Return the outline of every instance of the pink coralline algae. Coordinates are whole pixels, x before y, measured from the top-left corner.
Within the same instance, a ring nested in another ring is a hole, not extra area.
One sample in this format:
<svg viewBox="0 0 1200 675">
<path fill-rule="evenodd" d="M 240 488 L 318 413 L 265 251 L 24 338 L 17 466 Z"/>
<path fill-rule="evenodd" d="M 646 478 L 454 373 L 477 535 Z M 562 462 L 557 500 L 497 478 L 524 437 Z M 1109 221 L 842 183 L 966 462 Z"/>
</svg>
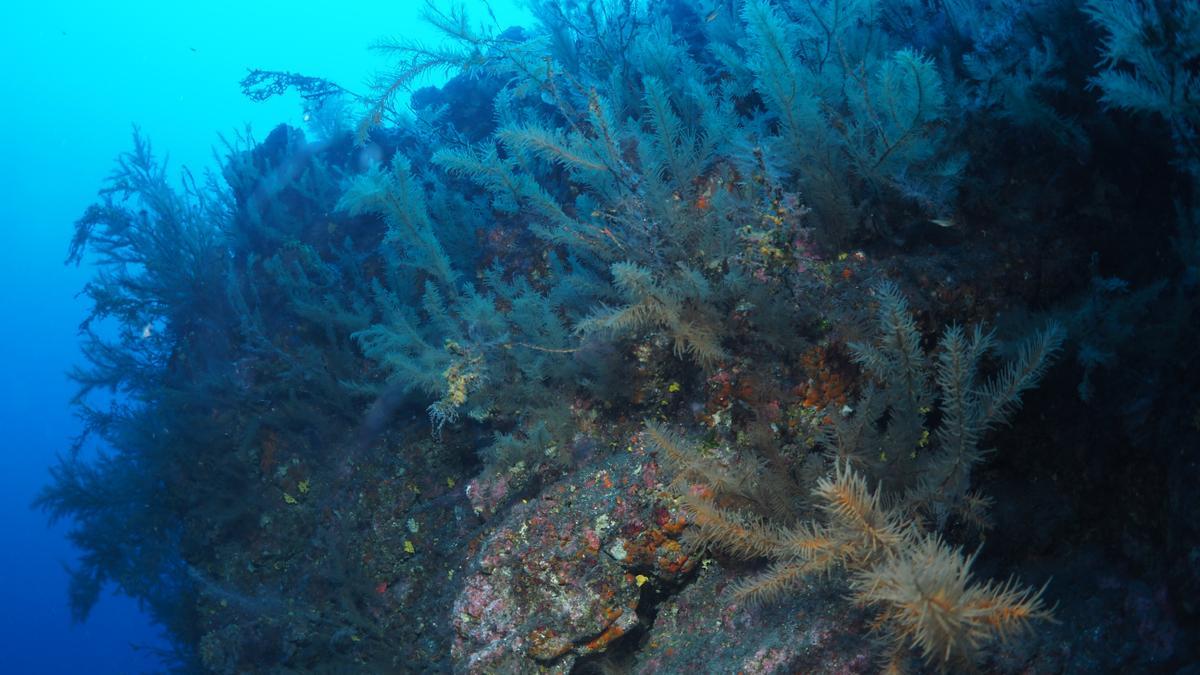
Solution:
<svg viewBox="0 0 1200 675">
<path fill-rule="evenodd" d="M 484 543 L 452 611 L 456 635 L 452 655 L 456 668 L 468 672 L 568 672 L 578 657 L 604 651 L 641 622 L 637 614 L 643 588 L 648 583 L 676 582 L 695 567 L 695 561 L 677 541 L 685 520 L 674 507 L 661 501 L 662 487 L 657 481 L 658 469 L 653 457 L 636 442 L 629 449 L 606 459 L 602 464 L 585 467 L 543 491 L 539 500 L 515 505 Z"/>
</svg>

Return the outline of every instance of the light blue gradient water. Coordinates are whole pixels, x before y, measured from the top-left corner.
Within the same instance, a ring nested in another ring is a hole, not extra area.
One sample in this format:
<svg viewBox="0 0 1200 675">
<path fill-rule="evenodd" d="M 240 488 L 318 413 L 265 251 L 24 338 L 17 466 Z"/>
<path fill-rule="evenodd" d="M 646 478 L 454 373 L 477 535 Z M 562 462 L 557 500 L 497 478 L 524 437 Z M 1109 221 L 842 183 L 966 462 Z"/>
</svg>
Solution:
<svg viewBox="0 0 1200 675">
<path fill-rule="evenodd" d="M 128 599 L 105 596 L 86 625 L 72 626 L 66 604 L 66 576 L 60 565 L 74 556 L 63 536 L 64 524 L 47 530 L 45 516 L 28 508 L 57 453 L 65 451 L 78 426 L 66 404 L 74 389 L 63 374 L 78 357 L 75 332 L 86 306 L 76 296 L 90 271 L 62 266 L 74 221 L 93 199 L 116 154 L 130 148 L 131 125 L 139 124 L 160 155 L 169 151 L 173 167 L 211 168 L 211 151 L 219 133 L 231 134 L 250 124 L 260 139 L 280 121 L 303 127 L 300 106 L 294 97 L 256 105 L 241 96 L 238 83 L 248 68 L 287 70 L 329 79 L 360 92 L 371 74 L 386 64 L 366 48 L 378 38 L 428 30 L 417 20 L 418 2 L 270 2 L 11 2 L 0 19 L 0 139 L 0 423 L 0 593 L 0 673 L 131 673 L 154 669 L 156 660 L 133 644 L 156 644 L 156 632 Z M 516 4 L 492 3 L 502 24 L 526 22 Z"/>
</svg>

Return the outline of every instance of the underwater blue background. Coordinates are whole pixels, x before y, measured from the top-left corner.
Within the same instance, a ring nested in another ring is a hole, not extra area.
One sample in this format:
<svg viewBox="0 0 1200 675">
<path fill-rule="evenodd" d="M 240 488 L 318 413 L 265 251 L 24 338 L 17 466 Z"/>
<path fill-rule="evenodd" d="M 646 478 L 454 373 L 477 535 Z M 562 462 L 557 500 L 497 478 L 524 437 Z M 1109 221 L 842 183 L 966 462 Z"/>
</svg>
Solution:
<svg viewBox="0 0 1200 675">
<path fill-rule="evenodd" d="M 0 59 L 7 81 L 0 121 L 5 137 L 0 176 L 0 308 L 3 317 L 0 427 L 7 438 L 0 456 L 0 506 L 4 542 L 0 559 L 0 671 L 12 673 L 131 673 L 155 668 L 155 656 L 131 645 L 156 645 L 156 632 L 131 600 L 106 594 L 85 624 L 72 626 L 66 602 L 66 575 L 61 564 L 75 557 L 63 536 L 66 522 L 47 529 L 45 514 L 29 509 L 30 502 L 48 479 L 47 469 L 58 453 L 65 452 L 80 426 L 66 404 L 75 391 L 64 372 L 79 359 L 76 330 L 87 304 L 75 296 L 92 273 L 87 267 L 63 266 L 74 222 L 91 201 L 117 154 L 131 148 L 131 126 L 137 124 L 176 170 L 183 164 L 197 172 L 213 166 L 211 150 L 221 133 L 230 136 L 249 125 L 259 138 L 280 122 L 302 127 L 300 106 L 292 96 L 254 104 L 243 97 L 237 84 L 248 68 L 292 70 L 360 87 L 381 62 L 369 49 L 371 41 L 410 29 L 428 30 L 416 19 L 420 3 L 318 3 L 270 1 L 249 3 L 73 2 L 13 3 L 0 23 Z M 501 22 L 521 16 L 519 9 L 503 2 L 491 4 Z"/>
</svg>

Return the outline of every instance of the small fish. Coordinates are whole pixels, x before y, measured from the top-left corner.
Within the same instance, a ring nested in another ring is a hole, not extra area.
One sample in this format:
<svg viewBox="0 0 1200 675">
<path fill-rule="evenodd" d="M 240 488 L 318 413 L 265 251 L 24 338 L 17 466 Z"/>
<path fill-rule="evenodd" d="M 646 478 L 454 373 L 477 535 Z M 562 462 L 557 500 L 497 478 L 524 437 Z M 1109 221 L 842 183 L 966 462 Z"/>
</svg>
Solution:
<svg viewBox="0 0 1200 675">
<path fill-rule="evenodd" d="M 936 218 L 929 221 L 943 228 L 949 228 L 954 226 L 957 224 L 953 218 Z"/>
<path fill-rule="evenodd" d="M 153 334 L 152 325 L 153 324 L 147 323 L 143 328 L 141 336 L 144 339 L 148 338 Z"/>
<path fill-rule="evenodd" d="M 710 23 L 716 19 L 719 15 L 719 9 L 715 9 L 709 13 L 705 18 L 705 23 Z"/>
</svg>

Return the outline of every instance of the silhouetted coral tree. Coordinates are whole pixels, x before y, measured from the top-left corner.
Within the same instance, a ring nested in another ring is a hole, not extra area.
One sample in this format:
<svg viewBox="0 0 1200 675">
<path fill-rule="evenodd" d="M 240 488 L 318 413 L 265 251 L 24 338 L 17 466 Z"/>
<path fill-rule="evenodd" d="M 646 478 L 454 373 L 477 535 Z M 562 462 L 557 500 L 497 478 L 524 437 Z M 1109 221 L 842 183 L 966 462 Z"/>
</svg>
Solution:
<svg viewBox="0 0 1200 675">
<path fill-rule="evenodd" d="M 187 175 L 182 194 L 168 186 L 166 166 L 156 161 L 146 140 L 135 131 L 133 151 L 122 155 L 102 194 L 103 202 L 90 207 L 77 223 L 68 258 L 69 264 L 94 259 L 99 271 L 83 290 L 93 305 L 81 327 L 85 364 L 70 372 L 80 388 L 74 402 L 85 425 L 82 437 L 52 471 L 53 480 L 36 501 L 56 519 L 71 518 L 70 538 L 81 551 L 80 565 L 72 570 L 70 593 L 73 616 L 85 620 L 106 583 L 146 603 L 185 655 L 196 635 L 193 595 L 184 560 L 183 518 L 196 501 L 224 502 L 222 492 L 202 477 L 203 454 L 192 455 L 192 449 L 217 440 L 207 419 L 209 399 L 225 390 L 217 365 L 229 362 L 233 337 L 224 320 L 230 311 L 225 292 L 227 265 L 221 230 L 213 222 L 214 205 Z M 103 442 L 94 452 L 84 445 L 89 435 Z M 108 390 L 113 395 L 97 402 L 96 390 Z"/>
<path fill-rule="evenodd" d="M 84 435 L 52 471 L 52 481 L 36 502 L 55 518 L 71 519 L 69 535 L 82 554 L 72 573 L 70 595 L 74 616 L 84 620 L 106 584 L 144 603 L 172 640 L 181 666 L 196 667 L 207 615 L 200 610 L 214 583 L 250 596 L 272 593 L 265 578 L 249 585 L 221 559 L 280 497 L 275 486 L 280 453 L 321 463 L 328 447 L 347 440 L 361 416 L 364 396 L 345 382 L 363 369 L 363 358 L 349 334 L 372 318 L 360 292 L 365 285 L 363 243 L 379 239 L 350 221 L 340 244 L 327 238 L 339 226 L 327 220 L 314 227 L 314 212 L 331 212 L 337 189 L 336 174 L 295 135 L 282 127 L 264 143 L 244 150 L 231 145 L 222 184 L 216 175 L 199 184 L 184 170 L 181 189 L 171 187 L 166 166 L 156 160 L 143 136 L 135 134 L 133 151 L 122 155 L 101 196 L 77 223 L 67 262 L 92 262 L 98 271 L 83 291 L 93 305 L 81 328 L 84 363 L 70 373 L 80 387 L 74 402 L 84 424 Z M 264 606 L 255 620 L 266 621 L 272 610 Z M 333 623 L 352 620 L 333 611 Z"/>
</svg>

